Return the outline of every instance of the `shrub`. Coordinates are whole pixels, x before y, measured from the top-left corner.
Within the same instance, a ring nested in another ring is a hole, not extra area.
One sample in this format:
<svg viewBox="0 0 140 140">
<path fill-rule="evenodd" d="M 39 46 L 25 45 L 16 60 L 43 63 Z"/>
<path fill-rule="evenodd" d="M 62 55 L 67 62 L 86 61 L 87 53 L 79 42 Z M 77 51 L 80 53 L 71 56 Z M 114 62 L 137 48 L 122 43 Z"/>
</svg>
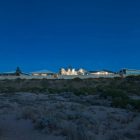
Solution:
<svg viewBox="0 0 140 140">
<path fill-rule="evenodd" d="M 122 77 L 115 77 L 112 79 L 117 80 L 122 80 Z"/>
<path fill-rule="evenodd" d="M 85 88 L 73 89 L 69 90 L 75 94 L 75 95 L 79 96 L 80 95 L 85 95 L 94 94 L 98 91 L 97 90 L 96 88 L 92 88 L 84 87 Z"/>
<path fill-rule="evenodd" d="M 48 92 L 52 94 L 57 93 L 61 92 L 60 91 L 59 89 L 53 88 L 48 88 Z"/>
<path fill-rule="evenodd" d="M 77 89 L 75 89 L 74 88 L 73 93 L 78 96 L 87 94 L 85 92 L 85 91 Z"/>
<path fill-rule="evenodd" d="M 50 117 L 52 118 L 48 117 L 44 117 L 46 118 L 41 118 L 36 121 L 35 124 L 35 128 L 38 129 L 45 129 L 46 134 L 47 133 L 51 133 L 57 129 L 57 124 L 58 122 L 55 117 Z"/>
<path fill-rule="evenodd" d="M 22 109 L 21 116 L 21 118 L 25 119 L 29 119 L 33 121 L 33 122 L 37 120 L 36 119 L 39 113 L 38 112 L 36 109 L 29 107 L 24 107 L 26 108 Z"/>
<path fill-rule="evenodd" d="M 126 93 L 122 90 L 118 89 L 105 89 L 107 90 L 103 91 L 104 92 L 100 95 L 105 98 L 110 97 L 113 99 L 118 98 L 125 99 L 129 99 L 129 98 Z"/>
<path fill-rule="evenodd" d="M 126 108 L 129 103 L 129 100 L 120 98 L 116 98 L 112 100 L 112 105 L 113 107 Z"/>
<path fill-rule="evenodd" d="M 133 75 L 129 76 L 125 77 L 127 78 L 125 79 L 133 81 L 132 80 L 134 81 L 136 80 L 140 81 L 140 75 L 135 76 Z"/>
<path fill-rule="evenodd" d="M 131 99 L 130 101 L 129 99 L 129 104 L 133 106 L 134 108 L 135 109 L 139 111 L 140 111 L 140 100 L 135 100 Z"/>
<path fill-rule="evenodd" d="M 81 81 L 82 81 L 82 79 L 78 77 L 77 77 L 72 80 L 78 82 Z"/>
<path fill-rule="evenodd" d="M 13 87 L 4 87 L 0 88 L 0 90 L 1 94 L 2 92 L 7 93 L 13 93 L 17 92 L 17 89 Z"/>
<path fill-rule="evenodd" d="M 78 125 L 80 126 L 77 126 L 73 124 L 70 125 L 65 128 L 65 130 L 62 130 L 65 132 L 66 136 L 66 140 L 91 140 L 88 135 L 87 131 L 84 126 Z"/>
</svg>

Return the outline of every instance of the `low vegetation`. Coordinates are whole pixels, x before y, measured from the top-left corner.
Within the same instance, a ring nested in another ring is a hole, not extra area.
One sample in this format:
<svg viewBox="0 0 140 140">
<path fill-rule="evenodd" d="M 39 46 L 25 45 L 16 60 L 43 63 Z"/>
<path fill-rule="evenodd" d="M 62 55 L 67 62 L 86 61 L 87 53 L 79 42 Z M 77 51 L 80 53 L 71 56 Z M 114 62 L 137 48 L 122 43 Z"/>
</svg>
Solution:
<svg viewBox="0 0 140 140">
<path fill-rule="evenodd" d="M 10 126 L 9 119 L 10 114 L 12 119 L 12 125 L 17 124 L 21 121 L 30 122 L 32 126 L 34 133 L 38 133 L 46 135 L 46 140 L 49 135 L 62 138 L 62 140 L 89 140 L 104 139 L 102 140 L 111 139 L 132 139 L 136 140 L 140 135 L 140 86 L 140 78 L 136 77 L 128 77 L 124 79 L 119 78 L 109 79 L 100 78 L 102 79 L 87 79 L 83 80 L 78 78 L 71 80 L 49 80 L 45 79 L 39 80 L 35 79 L 29 80 L 25 79 L 7 80 L 0 81 L 0 116 L 2 116 L 0 120 L 0 133 L 2 128 L 3 135 L 1 139 L 5 136 L 7 137 L 9 131 L 5 131 Z M 13 125 L 11 130 L 13 134 L 20 133 L 20 130 L 14 126 Z M 13 127 L 17 130 L 13 133 Z M 9 133 L 9 139 L 11 139 L 11 133 Z M 7 120 L 5 117 L 7 114 Z M 24 129 L 28 128 L 28 124 L 26 128 Z"/>
<path fill-rule="evenodd" d="M 100 95 L 100 99 L 101 98 L 112 101 L 111 105 L 114 107 L 128 108 L 133 109 L 140 111 L 140 100 L 135 100 L 130 98 L 130 96 L 140 96 L 140 76 L 130 76 L 123 79 L 121 78 L 107 79 L 103 78 L 97 79 L 84 79 L 84 80 L 77 78 L 70 80 L 54 80 L 40 79 L 42 80 L 37 79 L 33 79 L 29 80 L 25 79 L 5 80 L 1 80 L 0 83 L 0 92 L 3 93 L 26 92 L 37 93 L 51 94 L 62 93 L 66 93 L 71 92 L 77 96 L 86 95 Z"/>
</svg>

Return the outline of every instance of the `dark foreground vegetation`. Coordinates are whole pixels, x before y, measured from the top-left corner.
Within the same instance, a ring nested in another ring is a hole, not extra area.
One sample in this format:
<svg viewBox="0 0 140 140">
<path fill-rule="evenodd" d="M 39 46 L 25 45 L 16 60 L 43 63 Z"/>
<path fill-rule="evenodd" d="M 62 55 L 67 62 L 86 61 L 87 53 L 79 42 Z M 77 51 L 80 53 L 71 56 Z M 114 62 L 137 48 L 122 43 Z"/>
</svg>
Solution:
<svg viewBox="0 0 140 140">
<path fill-rule="evenodd" d="M 137 77 L 131 76 L 132 77 L 122 78 L 106 79 L 102 78 L 98 79 L 86 79 L 82 80 L 77 78 L 72 80 L 53 80 L 41 79 L 43 80 L 35 79 L 29 80 L 25 79 L 7 80 L 0 80 L 0 140 L 133 140 L 139 140 L 140 134 L 140 78 L 138 75 Z"/>
<path fill-rule="evenodd" d="M 5 80 L 0 80 L 0 93 L 12 93 L 10 94 L 17 92 L 25 92 L 38 93 L 51 94 L 72 92 L 74 94 L 78 96 L 87 95 L 99 95 L 101 99 L 104 99 L 111 100 L 111 104 L 113 107 L 117 107 L 134 109 L 140 111 L 140 99 L 135 99 L 131 98 L 131 96 L 140 97 L 140 76 L 131 76 L 124 78 L 104 79 L 106 78 L 94 79 L 87 79 L 81 80 L 83 79 L 76 78 L 72 80 L 54 80 L 40 79 L 42 80 L 36 79 L 29 80 L 25 79 Z"/>
</svg>

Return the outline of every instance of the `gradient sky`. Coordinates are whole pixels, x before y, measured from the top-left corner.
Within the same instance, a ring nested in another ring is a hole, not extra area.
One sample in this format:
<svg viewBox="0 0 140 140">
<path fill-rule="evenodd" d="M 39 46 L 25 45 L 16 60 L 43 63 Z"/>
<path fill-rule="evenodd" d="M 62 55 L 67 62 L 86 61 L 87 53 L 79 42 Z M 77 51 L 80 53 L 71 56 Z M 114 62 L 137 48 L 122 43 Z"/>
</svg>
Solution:
<svg viewBox="0 0 140 140">
<path fill-rule="evenodd" d="M 121 68 L 133 68 L 140 69 L 140 0 L 4 0 L 0 2 L 0 71 L 9 71 L 14 70 L 16 66 L 20 66 L 22 70 L 27 72 L 45 69 L 56 71 L 61 67 L 66 67 L 70 65 L 76 68 L 81 67 L 91 70 L 107 69 L 117 71 Z"/>
</svg>

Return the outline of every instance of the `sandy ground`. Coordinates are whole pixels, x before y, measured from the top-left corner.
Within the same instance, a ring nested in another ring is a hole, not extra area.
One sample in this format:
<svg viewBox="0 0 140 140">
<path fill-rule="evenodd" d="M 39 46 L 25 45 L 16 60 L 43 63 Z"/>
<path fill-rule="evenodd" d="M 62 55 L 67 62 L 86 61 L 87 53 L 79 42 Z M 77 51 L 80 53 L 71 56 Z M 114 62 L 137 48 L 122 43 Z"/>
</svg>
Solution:
<svg viewBox="0 0 140 140">
<path fill-rule="evenodd" d="M 140 134 L 140 112 L 132 112 L 128 110 L 110 107 L 108 102 L 101 100 L 96 96 L 92 96 L 78 97 L 72 94 L 56 94 L 50 95 L 27 93 L 18 93 L 14 94 L 1 94 L 0 97 L 0 140 L 132 140 L 139 140 Z"/>
</svg>

